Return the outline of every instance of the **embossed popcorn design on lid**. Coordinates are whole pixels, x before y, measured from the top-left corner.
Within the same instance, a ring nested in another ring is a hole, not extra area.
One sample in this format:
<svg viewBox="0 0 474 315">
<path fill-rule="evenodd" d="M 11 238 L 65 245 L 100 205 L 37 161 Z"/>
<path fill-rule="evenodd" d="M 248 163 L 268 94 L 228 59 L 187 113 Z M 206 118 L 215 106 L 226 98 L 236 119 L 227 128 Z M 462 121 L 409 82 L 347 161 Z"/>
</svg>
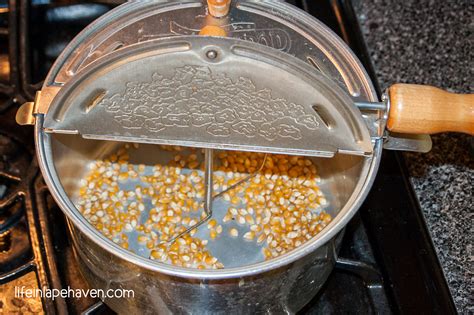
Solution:
<svg viewBox="0 0 474 315">
<path fill-rule="evenodd" d="M 315 130 L 319 127 L 319 123 L 314 112 L 310 113 L 301 105 L 293 103 L 281 98 L 273 98 L 270 89 L 257 89 L 251 79 L 243 77 L 233 80 L 224 74 L 213 73 L 209 67 L 197 66 L 185 66 L 175 69 L 173 77 L 166 77 L 154 72 L 150 81 L 140 82 L 127 82 L 124 94 L 116 94 L 101 101 L 98 105 L 103 107 L 109 113 L 113 115 L 113 119 L 125 129 L 140 129 L 155 133 L 162 131 L 169 127 L 192 127 L 203 128 L 209 134 L 219 137 L 227 137 L 235 133 L 251 138 L 256 137 L 262 137 L 272 142 L 278 138 L 291 138 L 297 140 L 302 139 L 302 128 Z"/>
</svg>

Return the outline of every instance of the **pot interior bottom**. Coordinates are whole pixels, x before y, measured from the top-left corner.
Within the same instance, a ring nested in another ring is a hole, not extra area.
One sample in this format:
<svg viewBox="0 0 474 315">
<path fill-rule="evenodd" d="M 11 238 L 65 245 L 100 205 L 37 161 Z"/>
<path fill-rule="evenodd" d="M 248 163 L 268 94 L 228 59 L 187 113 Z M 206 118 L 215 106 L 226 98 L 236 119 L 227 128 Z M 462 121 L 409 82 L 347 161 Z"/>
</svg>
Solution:
<svg viewBox="0 0 474 315">
<path fill-rule="evenodd" d="M 241 267 L 277 257 L 296 248 L 319 233 L 338 212 L 355 185 L 356 177 L 352 174 L 360 171 L 361 158 L 344 156 L 331 159 L 298 157 L 227 151 L 215 151 L 214 168 L 214 194 L 228 190 L 212 199 L 212 217 L 203 224 L 176 240 L 169 242 L 183 230 L 193 226 L 205 216 L 203 204 L 204 190 L 203 153 L 198 149 L 116 143 L 87 140 L 74 136 L 55 136 L 53 147 L 55 166 L 64 188 L 78 210 L 101 234 L 123 247 L 141 256 L 184 267 L 209 269 Z"/>
</svg>

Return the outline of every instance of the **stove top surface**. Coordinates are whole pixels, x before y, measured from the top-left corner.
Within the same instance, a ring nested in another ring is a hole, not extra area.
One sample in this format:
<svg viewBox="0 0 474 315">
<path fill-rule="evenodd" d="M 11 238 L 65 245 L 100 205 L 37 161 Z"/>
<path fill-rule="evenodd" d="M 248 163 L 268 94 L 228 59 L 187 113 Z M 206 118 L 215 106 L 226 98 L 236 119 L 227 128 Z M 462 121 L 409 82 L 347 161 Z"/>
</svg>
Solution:
<svg viewBox="0 0 474 315">
<path fill-rule="evenodd" d="M 81 313 L 92 314 L 113 313 L 100 300 L 89 298 L 73 299 L 15 298 L 15 288 L 87 288 L 87 284 L 79 272 L 69 238 L 64 216 L 51 197 L 38 169 L 34 154 L 33 134 L 31 128 L 17 126 L 13 117 L 20 103 L 32 99 L 55 58 L 74 35 L 94 19 L 113 7 L 108 3 L 44 2 L 20 0 L 9 2 L 0 15 L 0 144 L 0 309 L 7 313 L 16 311 L 36 313 Z M 333 313 L 384 313 L 417 312 L 455 313 L 453 303 L 416 200 L 413 194 L 401 156 L 393 152 L 384 152 L 381 167 L 373 188 L 361 209 L 347 227 L 335 269 L 318 295 L 299 313 L 304 314 Z M 327 24 L 351 46 L 371 74 L 373 73 L 350 1 L 290 1 Z M 68 13 L 81 10 L 81 16 Z"/>
</svg>

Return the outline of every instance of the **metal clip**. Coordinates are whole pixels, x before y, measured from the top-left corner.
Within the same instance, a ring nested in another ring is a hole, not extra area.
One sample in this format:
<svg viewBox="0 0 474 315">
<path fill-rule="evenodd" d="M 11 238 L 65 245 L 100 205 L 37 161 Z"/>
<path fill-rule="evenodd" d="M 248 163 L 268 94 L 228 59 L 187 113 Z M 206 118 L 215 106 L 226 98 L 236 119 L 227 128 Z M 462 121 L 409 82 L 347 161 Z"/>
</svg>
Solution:
<svg viewBox="0 0 474 315">
<path fill-rule="evenodd" d="M 20 125 L 33 125 L 35 124 L 36 120 L 33 114 L 34 110 L 35 104 L 34 102 L 25 102 L 27 103 L 22 104 L 18 110 L 16 114 L 16 122 Z"/>
</svg>

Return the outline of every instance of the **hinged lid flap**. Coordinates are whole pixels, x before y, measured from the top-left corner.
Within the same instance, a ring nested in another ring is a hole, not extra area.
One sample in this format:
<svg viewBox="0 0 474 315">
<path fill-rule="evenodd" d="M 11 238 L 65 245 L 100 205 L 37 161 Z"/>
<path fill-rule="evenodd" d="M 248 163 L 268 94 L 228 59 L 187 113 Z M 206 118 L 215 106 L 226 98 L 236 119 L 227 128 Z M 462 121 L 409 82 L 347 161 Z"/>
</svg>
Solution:
<svg viewBox="0 0 474 315">
<path fill-rule="evenodd" d="M 44 127 L 47 132 L 64 133 L 78 133 L 85 138 L 147 143 L 168 144 L 198 147 L 330 157 L 337 152 L 360 155 L 371 154 L 372 150 L 370 135 L 358 109 L 354 105 L 352 99 L 336 84 L 300 60 L 262 45 L 236 39 L 194 36 L 155 40 L 130 46 L 107 55 L 86 67 L 64 86 L 54 99 L 46 114 Z"/>
</svg>

